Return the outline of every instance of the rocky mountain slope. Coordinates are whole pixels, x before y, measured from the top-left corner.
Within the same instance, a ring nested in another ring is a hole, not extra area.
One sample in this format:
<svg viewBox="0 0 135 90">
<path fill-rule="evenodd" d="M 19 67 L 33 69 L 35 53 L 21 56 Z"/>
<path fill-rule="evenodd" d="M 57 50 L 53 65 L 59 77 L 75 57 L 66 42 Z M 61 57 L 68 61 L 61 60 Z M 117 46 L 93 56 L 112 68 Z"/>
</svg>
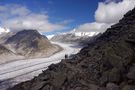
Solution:
<svg viewBox="0 0 135 90">
<path fill-rule="evenodd" d="M 37 77 L 29 81 L 21 83 L 8 90 L 135 90 L 135 9 L 132 9 L 134 10 L 128 12 L 124 17 L 124 18 L 119 21 L 119 23 L 115 24 L 93 42 L 87 47 L 84 47 L 74 58 L 70 59 L 66 59 L 62 60 L 59 64 L 53 64 L 46 70 Z"/>
<path fill-rule="evenodd" d="M 34 30 L 22 30 L 24 31 L 20 31 L 16 33 L 9 33 L 1 34 L 0 37 L 0 63 L 5 63 L 3 62 L 19 59 L 32 58 L 43 57 L 47 57 L 57 52 L 58 50 L 59 52 L 60 47 L 56 45 L 54 45 L 51 43 L 50 42 L 45 36 L 41 35 L 38 31 Z"/>
<path fill-rule="evenodd" d="M 51 42 L 47 39 L 48 38 L 44 36 L 39 33 L 38 31 L 34 30 L 24 30 L 22 31 L 21 31 L 17 33 L 9 38 L 7 40 L 5 43 L 7 48 L 8 48 L 13 52 L 19 55 L 21 55 L 27 57 L 41 57 L 48 56 L 56 52 L 58 48 L 54 45 L 50 43 Z"/>
<path fill-rule="evenodd" d="M 0 65 L 2 63 L 6 63 L 6 62 L 18 59 L 24 59 L 24 57 L 20 55 L 18 55 L 10 50 L 11 49 L 7 48 L 5 44 L 4 44 L 7 40 L 9 38 L 15 34 L 15 33 L 10 32 L 4 33 L 6 32 L 0 34 Z"/>
<path fill-rule="evenodd" d="M 4 46 L 0 44 L 0 63 L 4 63 L 8 61 L 19 59 L 23 59 L 23 57 L 19 55 L 17 55 L 10 50 L 8 49 Z"/>
<path fill-rule="evenodd" d="M 7 32 L 9 33 L 4 33 L 0 34 L 0 44 L 1 44 L 5 43 L 7 39 L 15 34 L 14 32 Z"/>
</svg>

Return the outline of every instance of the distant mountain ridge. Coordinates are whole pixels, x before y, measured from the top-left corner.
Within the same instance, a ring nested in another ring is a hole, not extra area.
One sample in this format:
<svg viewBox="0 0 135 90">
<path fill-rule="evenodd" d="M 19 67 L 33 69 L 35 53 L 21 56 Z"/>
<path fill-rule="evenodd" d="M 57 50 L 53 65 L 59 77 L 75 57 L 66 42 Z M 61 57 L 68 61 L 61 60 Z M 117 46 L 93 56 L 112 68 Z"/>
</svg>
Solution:
<svg viewBox="0 0 135 90">
<path fill-rule="evenodd" d="M 71 31 L 73 32 L 61 33 L 53 36 L 50 40 L 59 42 L 70 43 L 76 43 L 80 45 L 84 45 L 89 43 L 93 41 L 93 40 L 101 35 L 101 33 L 99 33 L 93 32 L 95 33 L 91 32 L 79 32 Z"/>
</svg>

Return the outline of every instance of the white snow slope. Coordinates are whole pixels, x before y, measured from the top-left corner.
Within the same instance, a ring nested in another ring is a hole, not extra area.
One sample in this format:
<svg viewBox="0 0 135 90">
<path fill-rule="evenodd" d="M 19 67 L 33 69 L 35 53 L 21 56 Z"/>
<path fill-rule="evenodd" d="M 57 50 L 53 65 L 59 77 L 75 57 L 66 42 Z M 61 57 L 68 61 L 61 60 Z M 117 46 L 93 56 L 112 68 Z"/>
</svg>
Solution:
<svg viewBox="0 0 135 90">
<path fill-rule="evenodd" d="M 31 59 L 25 60 L 20 60 L 11 62 L 4 64 L 0 64 L 0 90 L 6 90 L 6 88 L 10 88 L 9 87 L 21 82 L 32 79 L 34 76 L 38 76 L 42 71 L 43 70 L 47 69 L 47 68 L 50 64 L 57 63 L 61 61 L 61 59 L 63 59 L 65 55 L 66 54 L 70 55 L 71 54 L 75 54 L 82 48 L 78 47 L 71 47 L 75 45 L 71 44 L 65 44 L 53 42 L 53 43 L 58 45 L 62 47 L 63 49 L 63 50 L 55 54 L 50 57 L 46 58 Z"/>
</svg>

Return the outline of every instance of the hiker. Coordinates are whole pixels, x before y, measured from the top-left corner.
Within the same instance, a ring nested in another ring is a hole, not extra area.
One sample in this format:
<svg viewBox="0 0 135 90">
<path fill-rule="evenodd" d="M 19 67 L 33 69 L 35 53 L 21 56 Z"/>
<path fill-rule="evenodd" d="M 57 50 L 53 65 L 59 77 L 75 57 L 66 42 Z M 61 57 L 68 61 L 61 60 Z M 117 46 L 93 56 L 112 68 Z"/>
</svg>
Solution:
<svg viewBox="0 0 135 90">
<path fill-rule="evenodd" d="M 69 58 L 68 57 L 67 53 L 66 55 L 65 53 L 65 59 Z"/>
</svg>

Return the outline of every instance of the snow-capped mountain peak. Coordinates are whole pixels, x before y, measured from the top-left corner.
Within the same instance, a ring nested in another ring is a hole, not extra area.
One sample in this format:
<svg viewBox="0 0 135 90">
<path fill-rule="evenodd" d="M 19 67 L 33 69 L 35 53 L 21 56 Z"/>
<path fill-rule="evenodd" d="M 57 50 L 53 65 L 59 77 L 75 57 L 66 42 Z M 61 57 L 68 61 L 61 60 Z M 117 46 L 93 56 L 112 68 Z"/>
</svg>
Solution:
<svg viewBox="0 0 135 90">
<path fill-rule="evenodd" d="M 11 30 L 5 27 L 4 28 L 0 27 L 0 34 L 5 33 L 11 32 L 9 31 Z"/>
<path fill-rule="evenodd" d="M 96 35 L 100 33 L 98 32 L 75 32 L 75 36 L 79 36 L 84 37 L 82 36 L 87 36 L 91 37 Z"/>
<path fill-rule="evenodd" d="M 98 32 L 88 32 L 78 31 L 75 29 L 74 29 L 69 33 L 72 33 L 76 36 L 81 36 L 79 37 L 87 36 L 91 37 L 96 35 L 100 33 Z"/>
</svg>

